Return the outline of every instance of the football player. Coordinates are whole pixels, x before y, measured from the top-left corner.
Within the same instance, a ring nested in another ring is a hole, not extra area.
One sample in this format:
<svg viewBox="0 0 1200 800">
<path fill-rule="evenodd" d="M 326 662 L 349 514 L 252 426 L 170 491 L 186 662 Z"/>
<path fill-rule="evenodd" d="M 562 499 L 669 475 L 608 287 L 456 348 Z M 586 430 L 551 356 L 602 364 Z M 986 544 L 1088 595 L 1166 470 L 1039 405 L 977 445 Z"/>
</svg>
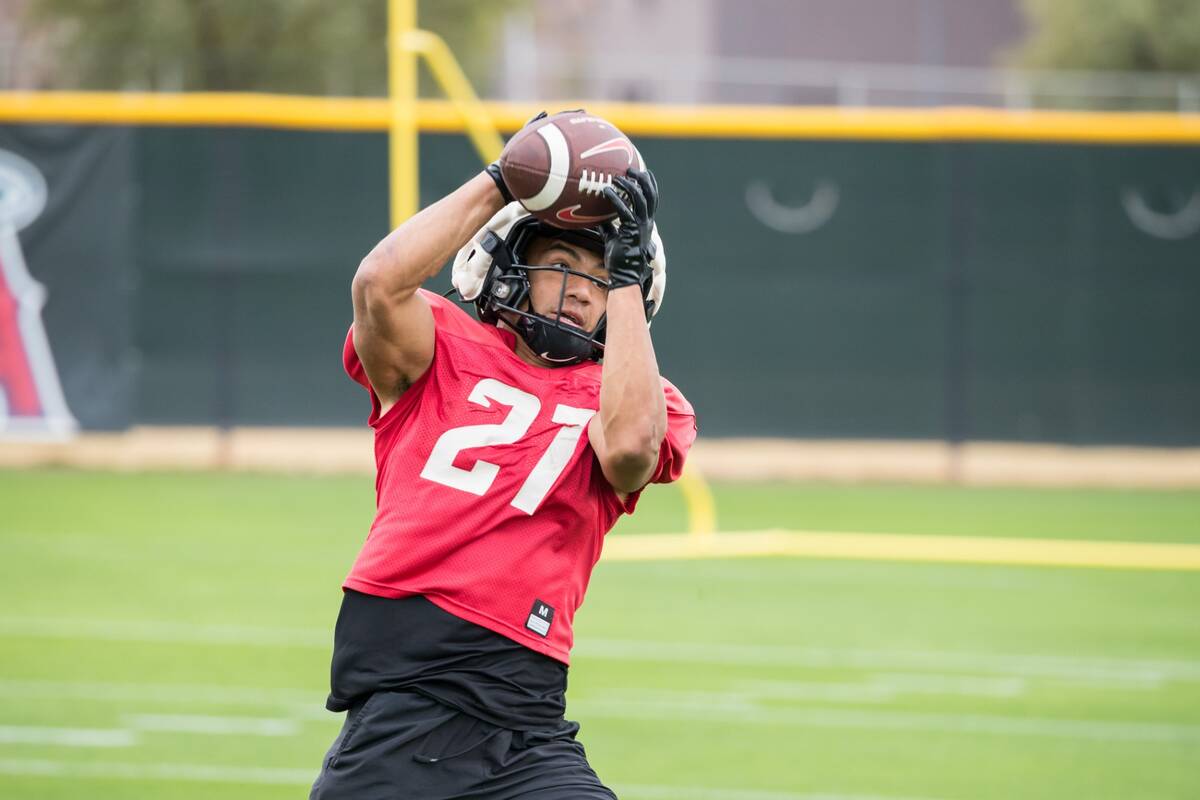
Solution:
<svg viewBox="0 0 1200 800">
<path fill-rule="evenodd" d="M 377 512 L 368 537 L 346 581 L 336 628 L 328 709 L 347 712 L 344 726 L 329 751 L 309 797 L 370 799 L 512 798 L 585 800 L 616 797 L 596 776 L 564 712 L 572 625 L 607 532 L 623 513 L 632 513 L 645 485 L 678 479 L 696 431 L 693 409 L 659 373 L 648 324 L 663 298 L 666 258 L 654 224 L 659 188 L 650 172 L 632 170 L 605 192 L 618 212 L 620 223 L 567 231 L 541 223 L 514 201 L 496 164 L 390 232 L 362 261 L 352 284 L 354 320 L 344 345 L 344 368 L 369 393 L 375 441 Z M 475 302 L 478 321 L 448 299 L 420 288 L 457 251 L 451 280 L 464 299 Z"/>
</svg>

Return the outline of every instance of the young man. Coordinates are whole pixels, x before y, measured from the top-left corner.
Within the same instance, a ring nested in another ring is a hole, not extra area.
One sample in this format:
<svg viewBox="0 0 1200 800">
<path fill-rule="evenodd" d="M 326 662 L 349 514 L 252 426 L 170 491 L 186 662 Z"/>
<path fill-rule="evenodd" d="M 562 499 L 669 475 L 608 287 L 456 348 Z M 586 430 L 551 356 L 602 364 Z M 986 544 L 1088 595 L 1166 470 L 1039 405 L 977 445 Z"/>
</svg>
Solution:
<svg viewBox="0 0 1200 800">
<path fill-rule="evenodd" d="M 684 397 L 659 375 L 648 327 L 665 285 L 665 259 L 652 222 L 659 194 L 652 175 L 633 170 L 606 192 L 619 211 L 621 224 L 567 232 L 542 224 L 518 207 L 494 165 L 389 234 L 362 262 L 353 283 L 354 322 L 343 351 L 346 370 L 371 396 L 377 470 L 377 516 L 348 579 L 336 628 L 329 710 L 349 712 L 312 789 L 312 800 L 611 799 L 574 738 L 579 726 L 564 719 L 571 625 L 607 532 L 622 513 L 631 513 L 645 484 L 677 479 L 695 435 L 694 413 Z M 419 288 L 457 250 L 453 283 L 480 313 L 478 322 L 449 300 Z"/>
</svg>

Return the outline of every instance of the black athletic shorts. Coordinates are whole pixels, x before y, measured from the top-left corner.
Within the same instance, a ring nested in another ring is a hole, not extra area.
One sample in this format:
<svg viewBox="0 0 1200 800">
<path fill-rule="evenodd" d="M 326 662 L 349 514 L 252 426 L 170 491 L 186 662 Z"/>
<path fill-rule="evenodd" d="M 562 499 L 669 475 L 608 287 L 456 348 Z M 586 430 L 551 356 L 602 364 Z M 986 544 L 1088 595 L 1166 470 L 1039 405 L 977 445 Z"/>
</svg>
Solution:
<svg viewBox="0 0 1200 800">
<path fill-rule="evenodd" d="M 555 728 L 542 731 L 516 731 L 490 724 L 413 691 L 379 691 L 350 707 L 342 730 L 329 750 L 309 798 L 314 800 L 616 800 L 615 794 L 604 786 L 588 764 L 583 746 L 575 738 L 579 725 L 565 720 Z"/>
</svg>

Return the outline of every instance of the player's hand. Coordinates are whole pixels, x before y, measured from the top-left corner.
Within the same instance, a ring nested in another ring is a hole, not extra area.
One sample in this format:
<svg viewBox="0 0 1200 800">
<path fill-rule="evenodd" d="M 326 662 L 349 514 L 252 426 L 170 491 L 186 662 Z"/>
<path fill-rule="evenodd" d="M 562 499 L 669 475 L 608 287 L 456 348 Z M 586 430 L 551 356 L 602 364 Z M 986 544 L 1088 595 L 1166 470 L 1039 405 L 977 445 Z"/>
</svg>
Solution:
<svg viewBox="0 0 1200 800">
<path fill-rule="evenodd" d="M 499 159 L 490 164 L 485 168 L 485 172 L 495 183 L 498 190 L 504 201 L 505 205 L 512 203 L 515 199 L 507 185 L 502 174 Z"/>
<path fill-rule="evenodd" d="M 614 186 L 606 187 L 603 193 L 613 205 L 620 221 L 619 226 L 606 227 L 605 266 L 609 273 L 609 288 L 615 289 L 634 284 L 641 286 L 644 294 L 652 275 L 651 263 L 657 251 L 652 235 L 659 196 L 657 181 L 651 172 L 629 168 L 627 176 L 616 176 L 613 180 Z"/>
<path fill-rule="evenodd" d="M 500 158 L 490 164 L 485 168 L 485 172 L 492 178 L 506 204 L 512 203 L 515 199 L 505 181 L 500 168 Z M 523 128 L 548 116 L 547 111 L 543 110 L 529 119 L 522 127 Z"/>
<path fill-rule="evenodd" d="M 485 172 L 492 178 L 506 204 L 514 202 L 514 197 L 503 176 L 500 163 L 504 155 L 503 150 L 500 157 L 485 168 Z M 549 116 L 547 111 L 543 110 L 525 122 L 522 129 Z M 583 108 L 559 111 L 558 114 L 579 112 L 584 113 Z"/>
</svg>

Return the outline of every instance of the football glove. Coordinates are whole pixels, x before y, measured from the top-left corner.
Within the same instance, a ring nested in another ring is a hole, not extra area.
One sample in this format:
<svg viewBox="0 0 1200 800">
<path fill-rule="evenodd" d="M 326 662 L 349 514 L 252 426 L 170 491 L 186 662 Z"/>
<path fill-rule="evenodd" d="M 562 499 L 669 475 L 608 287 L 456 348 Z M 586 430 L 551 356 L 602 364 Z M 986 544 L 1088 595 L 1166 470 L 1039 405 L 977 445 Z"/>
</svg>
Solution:
<svg viewBox="0 0 1200 800">
<path fill-rule="evenodd" d="M 500 193 L 506 204 L 512 203 L 515 199 L 505 181 L 500 168 L 500 162 L 498 158 L 485 168 L 486 173 L 494 181 Z M 530 118 L 522 127 L 526 127 L 531 124 L 548 116 L 547 112 L 543 110 L 536 115 Z"/>
<path fill-rule="evenodd" d="M 619 224 L 605 227 L 606 237 L 604 260 L 609 274 L 609 288 L 615 289 L 634 284 L 641 286 L 644 295 L 653 276 L 651 263 L 657 255 L 657 247 L 653 236 L 655 215 L 660 197 L 655 177 L 647 170 L 628 169 L 627 176 L 614 176 L 612 186 L 606 187 L 603 192 L 617 211 Z"/>
<path fill-rule="evenodd" d="M 503 177 L 498 159 L 487 166 L 485 169 L 486 174 L 495 182 L 496 186 L 504 201 L 505 205 L 512 203 L 514 198 Z"/>
</svg>

